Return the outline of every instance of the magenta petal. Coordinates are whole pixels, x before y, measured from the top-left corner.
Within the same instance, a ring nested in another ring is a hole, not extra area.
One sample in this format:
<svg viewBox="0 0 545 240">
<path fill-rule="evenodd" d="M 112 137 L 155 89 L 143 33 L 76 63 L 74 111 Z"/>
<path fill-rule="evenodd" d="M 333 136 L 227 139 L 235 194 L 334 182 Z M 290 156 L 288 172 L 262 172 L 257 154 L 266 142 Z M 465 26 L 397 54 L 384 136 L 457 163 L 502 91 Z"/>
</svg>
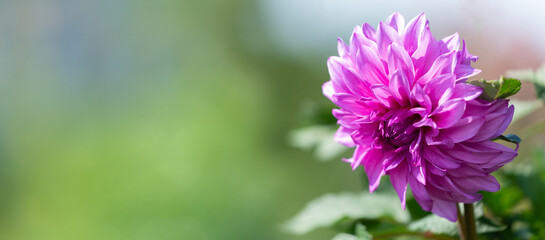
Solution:
<svg viewBox="0 0 545 240">
<path fill-rule="evenodd" d="M 456 77 L 456 82 L 459 83 L 463 83 L 470 77 L 472 77 L 480 73 L 482 71 L 474 68 L 469 65 L 459 65 L 455 67 L 454 73 Z"/>
<path fill-rule="evenodd" d="M 402 69 L 408 80 L 408 85 L 412 86 L 412 84 L 414 81 L 414 70 L 413 61 L 404 48 L 396 43 L 392 43 L 388 48 L 387 54 L 388 64 L 388 70 L 390 74 L 391 74 Z M 406 88 L 409 90 L 410 92 L 410 88 Z"/>
<path fill-rule="evenodd" d="M 453 34 L 453 35 L 446 37 L 440 41 L 446 46 L 447 51 L 445 52 L 456 51 L 460 48 L 460 39 L 458 33 Z"/>
<path fill-rule="evenodd" d="M 383 157 L 382 150 L 378 149 L 369 149 L 363 157 L 364 158 L 362 162 L 369 180 L 369 191 L 374 192 L 380 183 L 380 179 L 385 173 L 383 167 L 382 161 Z"/>
<path fill-rule="evenodd" d="M 447 219 L 452 222 L 456 222 L 457 220 L 457 206 L 456 208 L 457 203 L 456 202 L 440 200 L 438 199 L 434 199 L 431 211 L 435 214 L 439 216 Z"/>
<path fill-rule="evenodd" d="M 404 45 L 411 56 L 418 47 L 420 40 L 424 31 L 428 24 L 428 22 L 424 13 L 423 13 L 409 21 L 406 27 L 403 35 L 403 39 Z"/>
<path fill-rule="evenodd" d="M 344 60 L 338 57 L 330 57 L 327 62 L 329 73 L 331 80 L 335 86 L 339 87 L 338 91 L 336 92 L 351 93 L 351 92 L 346 86 L 344 82 L 344 77 L 342 71 Z"/>
<path fill-rule="evenodd" d="M 361 50 L 362 47 L 370 47 L 374 49 L 376 49 L 376 43 L 365 36 L 360 26 L 356 26 L 351 37 L 350 42 L 349 48 L 350 55 L 355 56 L 357 52 L 357 51 Z"/>
<path fill-rule="evenodd" d="M 322 91 L 324 95 L 325 96 L 331 100 L 333 100 L 333 95 L 335 92 L 333 86 L 333 84 L 330 80 L 322 85 Z"/>
<path fill-rule="evenodd" d="M 348 147 L 354 147 L 355 145 L 354 141 L 352 140 L 351 133 L 355 131 L 354 129 L 349 129 L 341 126 L 336 132 L 334 139 L 335 141 Z"/>
<path fill-rule="evenodd" d="M 451 51 L 453 52 L 446 53 L 438 57 L 433 63 L 433 64 L 427 73 L 423 75 L 420 79 L 416 80 L 421 84 L 427 84 L 430 80 L 439 75 L 449 73 L 454 73 L 455 62 L 454 59 L 456 56 L 456 51 Z"/>
<path fill-rule="evenodd" d="M 403 71 L 399 70 L 392 75 L 389 88 L 392 89 L 393 94 L 397 101 L 400 105 L 405 106 L 410 105 L 409 95 L 410 93 L 410 88 L 411 88 L 408 80 Z"/>
<path fill-rule="evenodd" d="M 401 40 L 399 35 L 396 31 L 395 29 L 383 22 L 380 22 L 377 31 L 377 44 L 379 55 L 382 58 L 387 59 L 387 54 L 388 46 L 393 43 L 400 43 L 401 45 Z"/>
<path fill-rule="evenodd" d="M 341 38 L 338 38 L 337 41 L 338 41 L 338 45 L 337 47 L 339 55 L 342 58 L 344 58 L 348 56 L 349 52 L 348 53 L 349 49 L 348 46 L 345 44 Z"/>
<path fill-rule="evenodd" d="M 355 96 L 351 94 L 341 93 L 335 93 L 337 94 L 333 94 L 333 102 L 342 108 L 352 112 L 366 112 L 365 105 Z"/>
<path fill-rule="evenodd" d="M 450 170 L 448 174 L 451 176 L 455 178 L 465 177 L 480 176 L 486 176 L 487 174 L 486 172 L 477 165 L 463 164 L 462 166 L 456 169 Z"/>
<path fill-rule="evenodd" d="M 514 106 L 510 106 L 508 109 L 507 116 L 506 114 L 505 121 L 497 128 L 496 133 L 496 134 L 491 137 L 493 138 L 497 137 L 500 135 L 506 130 L 508 126 L 511 122 L 513 118 L 514 112 Z"/>
<path fill-rule="evenodd" d="M 450 127 L 458 123 L 462 116 L 465 110 L 465 105 L 466 107 L 465 101 L 456 99 L 447 102 L 444 104 L 439 106 L 431 115 L 432 118 L 437 125 L 437 127 L 441 129 Z"/>
<path fill-rule="evenodd" d="M 345 127 L 354 129 L 359 127 L 359 123 L 355 123 L 360 120 L 362 118 L 346 110 L 337 109 L 333 109 L 332 111 L 333 117 L 334 115 L 336 119 L 337 117 L 338 122 L 340 125 Z"/>
<path fill-rule="evenodd" d="M 494 177 L 490 175 L 485 176 L 471 177 L 467 177 L 455 178 L 453 181 L 458 187 L 468 192 L 486 191 L 491 192 L 495 192 L 500 189 L 500 185 Z"/>
<path fill-rule="evenodd" d="M 359 50 L 355 56 L 358 62 L 358 68 L 361 75 L 362 80 L 367 82 L 369 85 L 378 84 L 387 84 L 388 80 L 385 74 L 385 70 L 381 60 L 377 54 L 377 52 L 368 47 L 364 46 Z"/>
<path fill-rule="evenodd" d="M 377 100 L 386 108 L 391 108 L 397 106 L 397 102 L 394 97 L 393 93 L 389 88 L 384 85 L 374 85 L 370 87 Z"/>
<path fill-rule="evenodd" d="M 500 155 L 501 151 L 490 147 L 485 144 L 487 143 L 476 143 L 472 144 L 456 144 L 453 148 L 446 152 L 449 155 L 453 158 L 463 161 L 467 163 L 480 164 L 484 164 L 490 161 Z"/>
<path fill-rule="evenodd" d="M 432 207 L 432 201 L 424 185 L 423 185 L 414 178 L 411 176 L 408 177 L 410 187 L 415 199 L 419 204 L 422 208 L 422 209 L 426 211 L 430 211 Z"/>
<path fill-rule="evenodd" d="M 362 31 L 365 37 L 372 40 L 376 38 L 376 31 L 372 26 L 367 23 L 364 23 L 362 26 Z"/>
<path fill-rule="evenodd" d="M 483 90 L 479 87 L 474 85 L 462 83 L 458 84 L 455 84 L 454 92 L 453 93 L 451 97 L 452 99 L 461 98 L 466 101 L 472 100 L 477 98 L 481 95 Z"/>
<path fill-rule="evenodd" d="M 403 162 L 395 168 L 396 169 L 391 170 L 390 177 L 391 182 L 397 194 L 401 201 L 402 208 L 405 210 L 406 202 L 406 195 L 408 180 L 408 173 L 409 169 L 407 167 L 405 162 Z"/>
<path fill-rule="evenodd" d="M 479 133 L 469 140 L 467 141 L 476 142 L 480 142 L 486 140 L 490 140 L 495 138 L 499 136 L 504 131 L 508 124 L 503 124 L 506 122 L 510 122 L 513 113 L 513 107 L 505 113 L 495 113 L 489 114 L 484 116 L 485 120 L 483 126 L 480 130 Z M 503 130 L 502 127 L 506 127 Z"/>
<path fill-rule="evenodd" d="M 427 112 L 431 112 L 432 107 L 432 103 L 430 98 L 425 92 L 420 85 L 416 84 L 410 94 L 411 94 L 411 101 L 414 103 L 418 103 L 420 106 L 425 108 Z"/>
<path fill-rule="evenodd" d="M 429 96 L 432 102 L 439 106 L 443 104 L 450 99 L 454 92 L 455 86 L 455 79 L 453 74 L 444 74 L 435 77 L 424 87 L 424 91 L 429 94 Z"/>
<path fill-rule="evenodd" d="M 402 15 L 396 12 L 397 13 L 394 13 L 387 18 L 386 23 L 399 33 L 401 33 L 402 32 L 405 25 L 405 23 L 404 19 Z"/>
<path fill-rule="evenodd" d="M 424 148 L 423 155 L 425 159 L 426 159 L 434 165 L 441 168 L 446 169 L 455 169 L 460 167 L 462 162 L 442 153 L 437 147 L 431 146 L 428 147 Z"/>
<path fill-rule="evenodd" d="M 484 123 L 484 119 L 482 118 L 467 117 L 460 120 L 457 124 L 452 127 L 441 131 L 441 136 L 450 138 L 454 143 L 462 142 L 469 139 L 476 135 Z"/>
</svg>

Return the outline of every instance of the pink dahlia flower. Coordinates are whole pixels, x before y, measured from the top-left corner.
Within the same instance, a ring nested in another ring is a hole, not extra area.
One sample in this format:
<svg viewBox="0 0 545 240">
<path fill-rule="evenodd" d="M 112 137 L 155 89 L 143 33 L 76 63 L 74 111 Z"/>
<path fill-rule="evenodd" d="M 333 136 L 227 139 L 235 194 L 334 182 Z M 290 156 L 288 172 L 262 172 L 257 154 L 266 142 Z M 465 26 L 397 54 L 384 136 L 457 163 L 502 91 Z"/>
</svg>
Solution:
<svg viewBox="0 0 545 240">
<path fill-rule="evenodd" d="M 426 17 L 422 14 L 411 20 L 405 25 L 403 17 L 396 12 L 388 18 L 386 22 L 381 22 L 376 30 L 367 23 L 355 27 L 348 46 L 339 38 L 338 43 L 339 56 L 330 57 L 327 62 L 331 80 L 323 84 L 323 94 L 341 108 L 332 110 L 340 126 L 335 137 L 336 141 L 350 147 L 355 147 L 353 158 L 345 159 L 354 169 L 362 164 L 368 177 L 370 192 L 376 190 L 383 175 L 388 175 L 405 209 L 405 197 L 408 184 L 416 200 L 424 210 L 432 212 L 451 221 L 457 221 L 457 202 L 472 203 L 483 198 L 477 191 L 497 191 L 500 187 L 495 178 L 490 174 L 517 156 L 517 152 L 491 140 L 501 135 L 512 120 L 514 109 L 505 98 L 489 102 L 479 99 L 482 89 L 465 81 L 481 71 L 470 66 L 478 58 L 469 53 L 464 42 L 461 47 L 458 33 L 438 41 L 431 34 Z"/>
</svg>

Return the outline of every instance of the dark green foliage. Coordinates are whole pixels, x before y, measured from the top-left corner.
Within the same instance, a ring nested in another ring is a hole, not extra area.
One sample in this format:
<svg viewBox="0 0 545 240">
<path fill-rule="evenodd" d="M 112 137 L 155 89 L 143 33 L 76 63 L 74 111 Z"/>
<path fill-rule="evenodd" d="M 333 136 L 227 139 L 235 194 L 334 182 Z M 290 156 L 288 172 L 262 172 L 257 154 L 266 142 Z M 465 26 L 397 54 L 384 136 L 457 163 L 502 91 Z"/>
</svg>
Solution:
<svg viewBox="0 0 545 240">
<path fill-rule="evenodd" d="M 506 98 L 515 94 L 519 91 L 521 87 L 521 83 L 518 79 L 512 78 L 506 78 L 502 77 L 498 80 L 484 80 L 486 79 L 468 81 L 469 84 L 472 84 L 483 88 L 483 92 L 480 97 L 480 98 L 488 101 L 492 101 L 496 99 L 501 99 Z"/>
</svg>

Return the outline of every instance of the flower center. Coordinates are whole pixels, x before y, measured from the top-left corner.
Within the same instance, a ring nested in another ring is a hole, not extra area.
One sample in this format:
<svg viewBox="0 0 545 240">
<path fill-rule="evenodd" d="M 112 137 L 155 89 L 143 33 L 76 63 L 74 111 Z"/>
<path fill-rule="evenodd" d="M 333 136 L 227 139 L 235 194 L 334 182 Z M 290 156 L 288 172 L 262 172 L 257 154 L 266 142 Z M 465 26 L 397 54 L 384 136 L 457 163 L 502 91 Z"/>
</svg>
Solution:
<svg viewBox="0 0 545 240">
<path fill-rule="evenodd" d="M 416 121 L 416 116 L 411 116 L 404 118 L 397 117 L 393 117 L 384 120 L 380 122 L 379 127 L 379 132 L 382 139 L 386 142 L 390 143 L 392 146 L 397 147 L 407 146 L 411 144 L 418 136 L 418 129 L 411 125 Z"/>
</svg>

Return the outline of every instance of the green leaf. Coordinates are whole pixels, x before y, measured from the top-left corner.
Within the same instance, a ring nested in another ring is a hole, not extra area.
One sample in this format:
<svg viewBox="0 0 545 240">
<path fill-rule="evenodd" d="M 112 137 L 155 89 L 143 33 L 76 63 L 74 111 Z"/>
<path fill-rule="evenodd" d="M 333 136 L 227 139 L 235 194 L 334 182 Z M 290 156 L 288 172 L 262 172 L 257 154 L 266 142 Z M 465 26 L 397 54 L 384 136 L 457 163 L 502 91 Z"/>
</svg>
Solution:
<svg viewBox="0 0 545 240">
<path fill-rule="evenodd" d="M 419 220 L 413 222 L 408 225 L 408 229 L 412 231 L 425 232 L 430 232 L 439 234 L 443 234 L 452 236 L 458 234 L 457 224 L 449 221 L 434 214 L 431 214 Z"/>
<path fill-rule="evenodd" d="M 502 98 L 506 98 L 515 94 L 519 91 L 521 87 L 521 83 L 518 79 L 512 78 L 506 78 L 502 77 L 498 80 L 483 80 L 485 79 L 477 80 L 472 80 L 467 82 L 469 83 L 483 88 L 483 92 L 480 97 L 480 98 L 488 101 L 492 101 L 496 99 Z"/>
<path fill-rule="evenodd" d="M 340 233 L 336 235 L 330 240 L 362 240 L 357 236 L 345 233 Z"/>
<path fill-rule="evenodd" d="M 338 143 L 334 141 L 334 136 L 336 131 L 338 127 L 337 125 L 315 125 L 301 128 L 293 131 L 288 136 L 290 144 L 295 147 L 303 149 L 309 151 L 313 151 L 314 154 L 318 159 L 323 161 L 333 159 L 337 157 L 348 149 L 347 147 Z"/>
<path fill-rule="evenodd" d="M 391 218 L 397 222 L 404 223 L 409 220 L 408 214 L 402 210 L 398 197 L 393 193 L 340 193 L 338 194 L 326 194 L 310 202 L 294 217 L 287 222 L 284 227 L 286 231 L 295 234 L 303 234 L 321 227 L 330 227 L 335 225 L 343 220 L 373 219 L 384 218 Z"/>
<path fill-rule="evenodd" d="M 356 226 L 355 231 L 356 237 L 357 235 L 360 240 L 370 240 L 372 239 L 372 235 L 368 232 L 366 227 L 363 224 L 359 223 Z"/>
<path fill-rule="evenodd" d="M 359 223 L 356 225 L 355 234 L 356 235 L 353 235 L 345 233 L 340 233 L 335 236 L 332 240 L 372 240 L 372 235 L 367 232 L 366 228 L 363 224 Z"/>
<path fill-rule="evenodd" d="M 522 140 L 517 135 L 513 134 L 509 134 L 507 135 L 501 135 L 497 138 L 496 139 L 504 140 L 505 141 L 517 144 L 521 143 Z"/>
<path fill-rule="evenodd" d="M 432 232 L 432 233 L 449 235 L 453 236 L 458 234 L 458 227 L 456 222 L 452 222 L 433 214 L 431 214 L 426 217 L 419 220 L 413 222 L 408 225 L 408 229 L 412 231 L 425 232 Z M 482 233 L 495 232 L 504 230 L 507 226 L 498 225 L 494 224 L 483 216 L 483 211 L 482 202 L 475 203 L 475 210 L 477 233 L 482 234 Z"/>
</svg>

